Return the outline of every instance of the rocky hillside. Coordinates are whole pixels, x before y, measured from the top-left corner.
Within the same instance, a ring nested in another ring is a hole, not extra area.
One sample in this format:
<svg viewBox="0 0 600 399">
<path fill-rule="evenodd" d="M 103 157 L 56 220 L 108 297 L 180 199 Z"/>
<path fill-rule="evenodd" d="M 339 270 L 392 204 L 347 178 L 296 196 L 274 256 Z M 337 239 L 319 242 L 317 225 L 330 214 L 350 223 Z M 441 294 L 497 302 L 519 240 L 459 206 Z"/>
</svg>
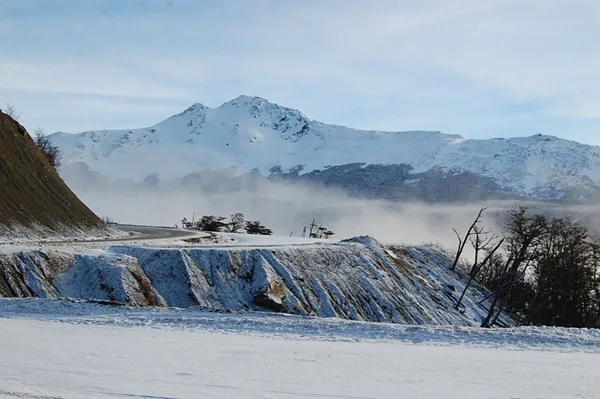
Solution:
<svg viewBox="0 0 600 399">
<path fill-rule="evenodd" d="M 9 116 L 0 111 L 0 238 L 33 235 L 53 235 L 70 236 L 93 229 L 97 232 L 102 230 L 102 224 L 98 217 L 82 203 L 62 180 L 37 147 L 31 137 L 23 127 Z"/>
<path fill-rule="evenodd" d="M 484 316 L 487 303 L 479 305 L 486 292 L 479 285 L 470 290 L 460 310 L 453 307 L 465 284 L 465 276 L 457 272 L 450 272 L 451 259 L 431 248 L 384 246 L 367 236 L 342 243 L 263 248 L 161 248 L 117 246 L 104 253 L 69 253 L 53 250 L 31 250 L 0 254 L 0 296 L 55 298 L 66 297 L 109 301 L 136 306 L 172 306 L 185 308 L 195 306 L 216 310 L 272 310 L 295 314 L 358 320 L 412 324 L 478 326 Z"/>
<path fill-rule="evenodd" d="M 84 163 L 94 172 L 108 178 L 130 178 L 140 183 L 148 177 L 161 182 L 203 171 L 233 168 L 240 174 L 256 169 L 264 175 L 290 180 L 301 179 L 346 189 L 353 194 L 398 200 L 417 199 L 432 201 L 446 201 L 491 198 L 528 198 L 532 199 L 582 201 L 600 198 L 600 148 L 544 135 L 507 139 L 471 140 L 455 135 L 424 131 L 395 132 L 367 131 L 326 124 L 311 119 L 299 111 L 272 103 L 258 97 L 241 96 L 216 108 L 195 104 L 184 111 L 148 128 L 107 131 L 90 131 L 78 134 L 55 133 L 52 138 L 65 154 L 66 168 L 75 163 Z"/>
</svg>

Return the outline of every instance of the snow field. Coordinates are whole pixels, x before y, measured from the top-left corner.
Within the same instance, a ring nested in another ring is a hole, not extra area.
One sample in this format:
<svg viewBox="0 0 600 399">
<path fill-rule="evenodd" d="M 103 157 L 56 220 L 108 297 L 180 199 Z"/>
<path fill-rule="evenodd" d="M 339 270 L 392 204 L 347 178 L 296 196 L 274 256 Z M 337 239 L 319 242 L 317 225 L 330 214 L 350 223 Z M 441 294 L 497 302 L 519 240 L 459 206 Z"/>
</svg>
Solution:
<svg viewBox="0 0 600 399">
<path fill-rule="evenodd" d="M 327 341 L 314 338 L 301 340 L 295 336 L 246 333 L 231 333 L 163 327 L 157 328 L 61 323 L 47 320 L 0 318 L 0 358 L 10 360 L 0 370 L 0 397 L 49 398 L 375 398 L 573 398 L 600 398 L 598 353 L 517 350 L 489 347 L 474 347 L 467 344 L 442 346 L 378 340 L 356 341 Z"/>
</svg>

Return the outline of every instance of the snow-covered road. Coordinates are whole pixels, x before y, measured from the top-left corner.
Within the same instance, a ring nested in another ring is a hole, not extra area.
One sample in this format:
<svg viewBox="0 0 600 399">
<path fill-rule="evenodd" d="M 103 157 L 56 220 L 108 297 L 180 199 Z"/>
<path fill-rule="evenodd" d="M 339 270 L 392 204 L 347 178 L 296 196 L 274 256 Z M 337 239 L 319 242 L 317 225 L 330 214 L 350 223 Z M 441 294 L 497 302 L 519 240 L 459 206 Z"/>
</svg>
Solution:
<svg viewBox="0 0 600 399">
<path fill-rule="evenodd" d="M 4 360 L 0 372 L 0 397 L 51 398 L 423 398 L 600 398 L 599 332 L 555 329 L 492 330 L 415 327 L 254 313 L 232 315 L 186 310 L 152 310 L 117 308 L 60 301 L 20 300 L 3 300 L 0 309 L 0 359 Z"/>
</svg>

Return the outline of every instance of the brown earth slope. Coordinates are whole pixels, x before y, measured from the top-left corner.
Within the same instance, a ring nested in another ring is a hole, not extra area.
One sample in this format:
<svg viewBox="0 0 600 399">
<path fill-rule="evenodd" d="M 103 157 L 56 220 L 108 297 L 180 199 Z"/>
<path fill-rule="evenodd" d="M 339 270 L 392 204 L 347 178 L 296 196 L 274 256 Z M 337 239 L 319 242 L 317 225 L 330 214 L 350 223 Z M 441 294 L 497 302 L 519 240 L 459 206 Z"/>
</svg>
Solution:
<svg viewBox="0 0 600 399">
<path fill-rule="evenodd" d="M 77 197 L 62 180 L 43 155 L 23 126 L 7 115 L 0 111 L 0 237 L 7 236 L 26 230 L 34 234 L 41 232 L 45 235 L 54 233 L 62 235 L 70 235 L 74 233 L 102 227 L 100 219 L 87 207 Z"/>
</svg>

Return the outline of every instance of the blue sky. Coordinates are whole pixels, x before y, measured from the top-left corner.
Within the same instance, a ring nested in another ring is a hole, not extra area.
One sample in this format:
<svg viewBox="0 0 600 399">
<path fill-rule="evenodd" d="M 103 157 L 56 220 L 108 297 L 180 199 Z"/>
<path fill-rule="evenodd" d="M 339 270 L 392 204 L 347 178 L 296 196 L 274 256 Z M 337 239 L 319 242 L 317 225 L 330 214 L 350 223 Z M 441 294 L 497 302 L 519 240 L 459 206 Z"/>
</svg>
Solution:
<svg viewBox="0 0 600 399">
<path fill-rule="evenodd" d="M 600 3 L 596 0 L 426 0 L 418 2 L 410 0 L 320 0 L 289 1 L 271 0 L 237 1 L 219 0 L 0 0 L 0 106 L 10 102 L 20 110 L 25 127 L 41 126 L 49 132 L 150 126 L 196 102 L 215 107 L 241 94 L 261 96 L 279 104 L 299 109 L 316 120 L 355 127 L 388 130 L 438 130 L 474 138 L 525 136 L 540 133 L 600 145 L 600 29 Z"/>
</svg>

